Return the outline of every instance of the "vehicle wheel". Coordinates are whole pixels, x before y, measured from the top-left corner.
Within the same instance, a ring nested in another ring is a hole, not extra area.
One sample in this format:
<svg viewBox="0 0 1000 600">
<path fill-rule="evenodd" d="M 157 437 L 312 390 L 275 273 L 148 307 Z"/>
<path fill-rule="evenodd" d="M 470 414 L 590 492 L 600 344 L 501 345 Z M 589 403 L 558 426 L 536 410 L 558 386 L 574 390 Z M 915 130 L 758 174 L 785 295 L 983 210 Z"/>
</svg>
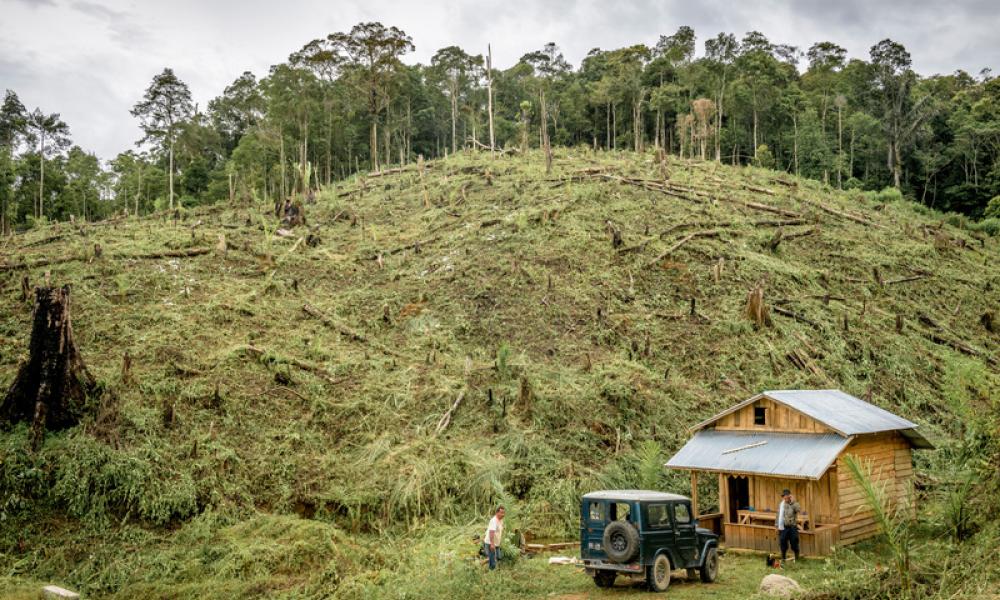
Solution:
<svg viewBox="0 0 1000 600">
<path fill-rule="evenodd" d="M 613 586 L 615 582 L 617 574 L 613 571 L 603 570 L 597 570 L 594 575 L 594 581 L 597 586 L 601 588 L 609 588 Z"/>
<path fill-rule="evenodd" d="M 696 579 L 699 575 L 699 570 L 694 568 L 687 568 L 686 571 L 686 576 L 688 580 L 692 580 Z"/>
<path fill-rule="evenodd" d="M 653 564 L 647 568 L 647 584 L 650 590 L 654 592 L 666 592 L 670 584 L 671 570 L 671 565 L 668 557 L 664 554 L 660 554 L 654 560 Z"/>
<path fill-rule="evenodd" d="M 710 548 L 705 555 L 703 565 L 700 570 L 700 577 L 702 582 L 707 583 L 712 583 L 717 579 L 719 565 L 718 562 L 718 554 L 716 548 Z"/>
<path fill-rule="evenodd" d="M 625 563 L 631 560 L 639 551 L 640 540 L 638 531 L 632 524 L 625 521 L 614 521 L 606 525 L 602 541 L 605 553 L 609 561 L 617 563 Z"/>
</svg>

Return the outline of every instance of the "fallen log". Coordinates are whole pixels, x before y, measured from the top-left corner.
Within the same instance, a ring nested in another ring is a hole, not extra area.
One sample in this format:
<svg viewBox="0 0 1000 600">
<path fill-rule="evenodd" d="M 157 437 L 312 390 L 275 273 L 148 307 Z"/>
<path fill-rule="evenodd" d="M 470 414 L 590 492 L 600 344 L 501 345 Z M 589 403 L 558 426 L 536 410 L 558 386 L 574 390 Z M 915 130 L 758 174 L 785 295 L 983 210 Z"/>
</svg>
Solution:
<svg viewBox="0 0 1000 600">
<path fill-rule="evenodd" d="M 717 237 L 721 231 L 718 230 L 707 230 L 709 231 L 694 232 L 683 238 L 651 261 L 648 262 L 646 266 L 649 267 L 656 265 L 662 260 L 687 243 L 697 237 Z"/>
<path fill-rule="evenodd" d="M 816 329 L 820 329 L 820 325 L 814 321 L 811 320 L 800 314 L 781 307 L 775 304 L 772 308 L 774 312 L 780 315 L 791 318 L 797 321 L 807 324 Z"/>
<path fill-rule="evenodd" d="M 449 426 L 452 417 L 464 398 L 465 391 L 463 389 L 459 394 L 455 401 L 442 417 L 439 421 L 434 434 L 437 435 L 444 431 Z"/>
<path fill-rule="evenodd" d="M 377 260 L 381 257 L 397 254 L 404 251 L 412 249 L 418 249 L 422 246 L 432 243 L 440 238 L 440 236 L 435 236 L 425 240 L 412 243 L 404 246 L 398 247 L 382 253 L 377 253 L 369 257 L 370 260 Z"/>
<path fill-rule="evenodd" d="M 211 252 L 212 248 L 197 248 L 199 249 L 177 250 L 144 254 L 127 255 L 123 254 L 111 255 L 107 258 L 122 260 L 139 260 L 165 258 L 183 258 L 203 255 Z M 58 257 L 50 259 L 44 259 L 32 262 L 12 263 L 0 264 L 0 272 L 25 269 L 32 269 L 44 266 L 51 266 L 70 262 L 91 260 L 89 255 Z"/>
<path fill-rule="evenodd" d="M 267 355 L 271 357 L 273 362 L 292 365 L 302 370 L 309 372 L 332 385 L 336 385 L 344 382 L 348 378 L 335 378 L 326 370 L 316 365 L 291 357 L 287 357 L 271 354 L 264 349 L 253 345 L 249 345 L 241 348 L 242 352 L 260 360 Z"/>
<path fill-rule="evenodd" d="M 383 353 L 391 356 L 403 358 L 403 355 L 371 340 L 361 333 L 331 319 L 318 309 L 310 304 L 306 303 L 302 308 L 303 312 L 317 319 L 324 325 L 339 332 L 353 341 L 369 345 Z"/>
<path fill-rule="evenodd" d="M 843 218 L 860 224 L 884 230 L 888 228 L 868 220 L 862 217 L 828 207 L 818 202 L 805 200 L 804 202 L 808 205 L 813 206 L 829 214 Z"/>
</svg>

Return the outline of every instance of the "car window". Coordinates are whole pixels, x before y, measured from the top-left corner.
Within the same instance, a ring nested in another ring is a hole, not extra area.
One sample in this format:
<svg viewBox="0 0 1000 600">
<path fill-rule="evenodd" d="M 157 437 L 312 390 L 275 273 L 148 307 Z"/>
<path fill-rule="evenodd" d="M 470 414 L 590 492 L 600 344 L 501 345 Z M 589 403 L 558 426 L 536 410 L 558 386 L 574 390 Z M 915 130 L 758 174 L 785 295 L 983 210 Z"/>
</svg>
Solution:
<svg viewBox="0 0 1000 600">
<path fill-rule="evenodd" d="M 691 522 L 691 517 L 689 508 L 687 504 L 679 503 L 674 505 L 674 509 L 675 519 L 678 524 L 686 524 Z"/>
<path fill-rule="evenodd" d="M 589 502 L 589 519 L 592 521 L 604 521 L 604 515 L 603 504 L 600 502 Z"/>
<path fill-rule="evenodd" d="M 612 503 L 610 506 L 610 511 L 609 520 L 613 521 L 616 520 L 623 520 L 632 521 L 630 513 L 630 505 L 627 503 Z"/>
<path fill-rule="evenodd" d="M 670 528 L 670 521 L 668 509 L 666 504 L 649 504 L 647 510 L 648 519 L 650 528 Z"/>
</svg>

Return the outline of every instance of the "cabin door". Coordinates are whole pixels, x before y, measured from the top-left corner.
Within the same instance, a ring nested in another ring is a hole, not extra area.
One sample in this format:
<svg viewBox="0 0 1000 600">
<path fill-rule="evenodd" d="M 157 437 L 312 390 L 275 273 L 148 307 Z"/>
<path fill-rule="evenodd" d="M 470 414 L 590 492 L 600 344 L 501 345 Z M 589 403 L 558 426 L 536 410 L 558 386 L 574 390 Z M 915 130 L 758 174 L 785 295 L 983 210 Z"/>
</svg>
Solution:
<svg viewBox="0 0 1000 600">
<path fill-rule="evenodd" d="M 728 522 L 733 523 L 738 523 L 738 518 L 737 511 L 745 509 L 749 506 L 750 501 L 749 492 L 749 479 L 746 477 L 732 476 L 728 476 L 727 486 L 728 488 Z"/>
</svg>

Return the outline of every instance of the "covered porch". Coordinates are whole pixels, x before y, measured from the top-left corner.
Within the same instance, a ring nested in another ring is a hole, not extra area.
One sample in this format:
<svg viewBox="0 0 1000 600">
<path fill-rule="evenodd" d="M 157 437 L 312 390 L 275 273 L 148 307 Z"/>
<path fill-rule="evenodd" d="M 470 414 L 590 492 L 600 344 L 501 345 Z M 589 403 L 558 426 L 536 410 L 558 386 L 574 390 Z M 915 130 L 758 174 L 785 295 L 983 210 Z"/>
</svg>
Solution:
<svg viewBox="0 0 1000 600">
<path fill-rule="evenodd" d="M 721 535 L 726 547 L 777 553 L 779 548 L 776 520 L 783 489 L 789 489 L 801 505 L 802 513 L 799 517 L 799 534 L 801 554 L 805 556 L 827 556 L 839 540 L 839 506 L 836 458 L 847 442 L 838 436 L 789 436 L 785 434 L 741 435 L 701 432 L 691 442 L 666 465 L 671 468 L 688 470 L 690 474 L 692 503 L 701 525 Z M 699 512 L 698 489 L 707 480 L 718 484 L 718 511 L 703 514 Z M 766 454 L 777 459 L 773 464 L 761 460 L 765 446 L 771 446 Z M 808 449 L 797 446 L 808 442 Z"/>
</svg>

